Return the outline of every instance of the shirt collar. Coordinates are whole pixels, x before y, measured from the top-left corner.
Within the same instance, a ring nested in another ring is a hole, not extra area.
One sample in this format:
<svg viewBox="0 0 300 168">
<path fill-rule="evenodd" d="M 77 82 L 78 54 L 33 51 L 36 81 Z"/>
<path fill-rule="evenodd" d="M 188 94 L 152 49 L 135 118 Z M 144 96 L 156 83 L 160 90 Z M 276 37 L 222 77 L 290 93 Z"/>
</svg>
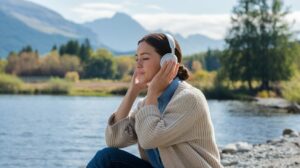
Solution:
<svg viewBox="0 0 300 168">
<path fill-rule="evenodd" d="M 180 80 L 177 76 L 166 89 L 158 98 L 158 101 L 165 101 L 169 99 L 171 99 L 171 97 L 172 97 L 180 82 Z"/>
</svg>

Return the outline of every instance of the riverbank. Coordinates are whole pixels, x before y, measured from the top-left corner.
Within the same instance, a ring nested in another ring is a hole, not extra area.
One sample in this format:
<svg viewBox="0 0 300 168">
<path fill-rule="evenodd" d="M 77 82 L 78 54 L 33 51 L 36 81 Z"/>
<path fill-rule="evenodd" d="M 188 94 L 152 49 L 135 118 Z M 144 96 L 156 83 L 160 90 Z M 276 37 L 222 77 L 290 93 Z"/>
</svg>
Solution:
<svg viewBox="0 0 300 168">
<path fill-rule="evenodd" d="M 283 112 L 292 113 L 300 113 L 300 106 L 299 104 L 295 102 L 291 102 L 282 98 L 260 98 L 256 97 L 255 99 L 258 105 L 263 107 L 277 109 L 283 110 Z"/>
<path fill-rule="evenodd" d="M 289 129 L 285 129 L 281 137 L 275 139 L 269 140 L 265 143 L 261 144 L 251 144 L 244 142 L 240 142 L 233 144 L 229 144 L 224 147 L 220 149 L 221 156 L 221 160 L 224 167 L 232 168 L 253 167 L 260 168 L 258 167 L 279 168 L 283 167 L 296 168 L 300 168 L 300 132 L 294 131 Z"/>
<path fill-rule="evenodd" d="M 12 94 L 35 95 L 57 95 L 80 96 L 104 96 L 125 95 L 128 88 L 130 84 L 130 78 L 121 80 L 106 80 L 102 79 L 76 80 L 72 80 L 60 78 L 30 77 L 32 78 L 20 78 L 16 76 L 5 74 L 0 74 L 0 94 Z M 280 98 L 257 98 L 260 97 L 265 97 L 269 95 L 269 93 L 263 91 L 257 95 L 254 93 L 246 89 L 232 89 L 222 86 L 213 86 L 212 82 L 204 83 L 191 78 L 188 82 L 192 85 L 202 90 L 207 99 L 226 100 L 256 101 L 258 105 L 263 106 L 268 108 L 272 108 L 283 109 L 282 111 L 290 113 L 300 113 L 300 105 L 296 103 L 292 103 L 284 99 Z M 145 95 L 144 91 L 141 95 Z"/>
</svg>

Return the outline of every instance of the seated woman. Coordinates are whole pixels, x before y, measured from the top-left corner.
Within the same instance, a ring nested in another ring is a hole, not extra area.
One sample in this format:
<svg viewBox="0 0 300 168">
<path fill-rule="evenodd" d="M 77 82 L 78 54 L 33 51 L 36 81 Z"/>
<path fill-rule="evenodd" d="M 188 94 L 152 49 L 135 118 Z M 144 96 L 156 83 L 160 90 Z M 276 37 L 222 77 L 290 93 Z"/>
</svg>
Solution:
<svg viewBox="0 0 300 168">
<path fill-rule="evenodd" d="M 201 91 L 184 81 L 189 78 L 187 69 L 182 64 L 182 55 L 180 47 L 177 41 L 170 35 L 159 33 L 153 33 L 145 36 L 139 41 L 136 56 L 136 67 L 128 90 L 117 111 L 112 114 L 108 121 L 106 132 L 106 142 L 108 147 L 98 151 L 92 160 L 88 164 L 87 168 L 108 168 L 112 167 L 131 168 L 197 168 L 217 168 L 222 167 L 218 150 L 215 140 L 214 131 L 207 102 L 205 97 Z M 138 145 L 141 158 L 119 149 L 137 143 Z M 143 89 L 147 89 L 147 94 L 144 99 L 137 103 L 137 107 L 131 111 L 133 103 Z M 177 60 L 166 61 L 161 67 L 160 63 L 161 59 L 169 54 L 175 55 Z"/>
</svg>

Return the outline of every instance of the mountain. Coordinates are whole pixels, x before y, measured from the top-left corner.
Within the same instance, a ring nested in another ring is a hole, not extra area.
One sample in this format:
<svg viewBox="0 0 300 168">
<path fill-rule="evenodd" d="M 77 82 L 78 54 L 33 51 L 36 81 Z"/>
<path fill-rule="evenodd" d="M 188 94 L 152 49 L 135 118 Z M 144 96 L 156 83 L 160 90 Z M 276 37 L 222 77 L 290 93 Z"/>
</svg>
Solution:
<svg viewBox="0 0 300 168">
<path fill-rule="evenodd" d="M 96 36 L 92 31 L 85 27 L 79 24 L 74 23 L 65 19 L 60 15 L 56 12 L 34 3 L 22 0 L 1 0 L 0 13 L 1 11 L 1 36 L 0 49 L 1 47 L 0 55 L 4 55 L 13 50 L 17 50 L 26 45 L 30 44 L 34 48 L 38 49 L 42 53 L 49 51 L 51 47 L 55 44 L 60 44 L 66 42 L 67 39 L 75 39 L 82 40 L 85 38 L 89 38 L 92 44 L 97 47 L 102 45 L 94 37 Z"/>
<path fill-rule="evenodd" d="M 139 39 L 148 33 L 148 31 L 136 21 L 133 19 L 128 15 L 124 13 L 117 13 L 111 18 L 98 19 L 92 22 L 85 23 L 84 26 L 88 27 L 98 35 L 98 40 L 105 45 L 110 47 L 110 48 L 119 52 L 124 52 L 124 53 L 135 50 Z"/>
<path fill-rule="evenodd" d="M 202 51 L 200 52 L 206 51 L 209 49 L 223 49 L 225 44 L 226 43 L 222 40 L 217 40 L 209 38 L 206 36 L 198 34 L 190 35 L 187 37 L 185 37 L 185 38 L 178 34 L 174 35 L 174 36 L 179 43 L 182 49 L 182 51 L 184 54 L 185 55 L 190 55 Z"/>
<path fill-rule="evenodd" d="M 150 32 L 130 16 L 124 13 L 117 12 L 113 17 L 98 19 L 94 21 L 82 24 L 76 24 L 64 18 L 59 14 L 49 9 L 31 2 L 23 0 L 0 0 L 1 4 L 0 9 L 0 57 L 6 57 L 10 51 L 18 51 L 24 46 L 29 45 L 43 54 L 49 51 L 54 44 L 59 45 L 66 42 L 71 39 L 75 39 L 82 41 L 88 37 L 93 48 L 106 48 L 111 51 L 116 55 L 133 54 L 136 49 L 138 40 Z M 191 35 L 187 37 L 183 37 L 178 34 L 174 34 L 175 38 L 180 42 L 184 56 L 198 52 L 205 51 L 209 48 L 213 49 L 218 48 L 222 48 L 224 42 L 221 40 L 214 40 L 199 34 Z M 163 31 L 155 31 L 159 33 Z"/>
<path fill-rule="evenodd" d="M 147 34 L 151 31 L 146 30 L 143 26 L 133 19 L 128 15 L 124 13 L 116 13 L 112 18 L 98 19 L 94 21 L 86 23 L 83 25 L 89 28 L 93 31 L 98 35 L 98 40 L 105 45 L 111 48 L 116 51 L 115 54 L 127 53 L 131 54 L 135 52 L 137 45 L 138 40 L 142 38 L 142 37 Z M 189 37 L 184 37 L 178 34 L 172 35 L 177 39 L 180 44 L 183 51 L 184 55 L 188 55 L 199 52 L 205 51 L 209 48 L 214 49 L 219 48 L 217 49 L 222 49 L 224 44 L 224 40 L 215 40 L 203 35 L 198 34 L 187 36 Z M 166 33 L 160 30 L 155 31 L 156 32 L 161 32 Z"/>
<path fill-rule="evenodd" d="M 43 52 L 50 51 L 51 47 L 55 44 L 59 44 L 64 43 L 69 39 L 65 37 L 60 35 L 48 34 L 42 33 L 31 28 L 22 22 L 4 13 L 0 10 L 0 24 L 1 22 L 0 29 L 0 58 L 6 57 L 9 52 L 12 51 L 17 51 L 27 45 L 30 45 L 39 50 L 39 52 Z"/>
</svg>

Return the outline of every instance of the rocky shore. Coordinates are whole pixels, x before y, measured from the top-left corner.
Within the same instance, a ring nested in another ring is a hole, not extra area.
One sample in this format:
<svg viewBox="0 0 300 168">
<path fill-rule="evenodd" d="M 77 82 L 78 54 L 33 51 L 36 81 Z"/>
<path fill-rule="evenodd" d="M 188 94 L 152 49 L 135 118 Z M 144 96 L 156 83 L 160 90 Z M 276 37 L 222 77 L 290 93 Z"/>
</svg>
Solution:
<svg viewBox="0 0 300 168">
<path fill-rule="evenodd" d="M 286 112 L 291 113 L 300 113 L 300 105 L 298 103 L 294 102 L 290 102 L 284 99 L 280 98 L 255 98 L 255 101 L 256 99 L 258 105 L 265 107 L 273 108 L 278 109 L 284 109 Z"/>
<path fill-rule="evenodd" d="M 226 145 L 225 147 L 220 149 L 221 156 L 221 160 L 224 167 L 244 168 L 248 167 L 263 168 L 300 168 L 300 132 L 293 130 L 289 129 L 285 129 L 282 134 L 282 136 L 276 139 L 269 140 L 265 143 L 261 144 L 251 144 L 244 142 L 240 142 Z"/>
</svg>

